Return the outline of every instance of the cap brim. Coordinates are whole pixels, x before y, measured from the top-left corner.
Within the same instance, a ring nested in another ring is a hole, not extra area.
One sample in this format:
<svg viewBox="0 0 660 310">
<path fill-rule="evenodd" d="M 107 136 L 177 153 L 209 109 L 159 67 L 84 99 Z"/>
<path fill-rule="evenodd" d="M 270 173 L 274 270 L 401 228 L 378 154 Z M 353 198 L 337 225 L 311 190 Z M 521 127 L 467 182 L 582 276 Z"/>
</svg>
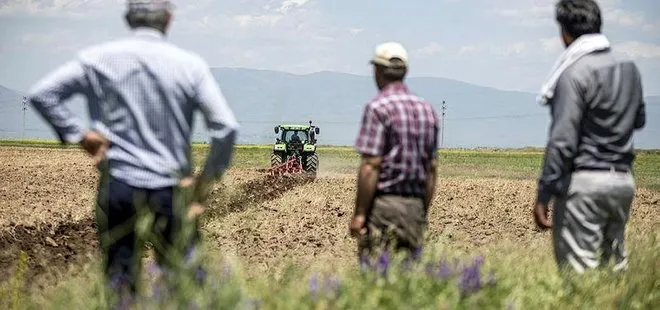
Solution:
<svg viewBox="0 0 660 310">
<path fill-rule="evenodd" d="M 155 12 L 163 10 L 172 11 L 176 9 L 177 8 L 175 4 L 170 1 L 165 2 L 167 3 L 162 3 L 162 7 L 153 8 L 145 7 L 131 7 L 130 4 L 127 8 L 127 11 L 132 12 Z"/>
<path fill-rule="evenodd" d="M 374 65 L 379 65 L 388 67 L 391 66 L 391 63 L 387 62 L 386 60 L 380 59 L 371 59 L 369 62 L 369 64 Z"/>
<path fill-rule="evenodd" d="M 408 64 L 404 62 L 404 63 L 397 64 L 386 61 L 382 59 L 371 59 L 369 62 L 370 65 L 378 65 L 390 68 L 399 69 L 403 68 L 407 68 Z"/>
</svg>

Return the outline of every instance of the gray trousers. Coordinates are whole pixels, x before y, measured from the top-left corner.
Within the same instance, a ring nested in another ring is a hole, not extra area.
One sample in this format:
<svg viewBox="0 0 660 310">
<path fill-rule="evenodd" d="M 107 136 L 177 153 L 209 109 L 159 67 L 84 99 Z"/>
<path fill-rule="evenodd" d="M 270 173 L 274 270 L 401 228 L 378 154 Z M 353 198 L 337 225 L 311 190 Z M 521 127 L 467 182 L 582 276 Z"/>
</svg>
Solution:
<svg viewBox="0 0 660 310">
<path fill-rule="evenodd" d="M 615 262 L 614 271 L 627 268 L 627 253 L 624 246 L 625 229 L 629 216 L 630 209 L 635 193 L 635 182 L 632 174 L 612 171 L 579 171 L 573 173 L 567 194 L 557 200 L 555 204 L 555 214 L 553 218 L 553 240 L 556 259 L 560 268 L 570 265 L 577 273 L 582 273 L 587 269 L 593 269 L 608 263 L 612 257 Z"/>
<path fill-rule="evenodd" d="M 371 211 L 367 219 L 367 234 L 360 239 L 358 243 L 358 249 L 360 258 L 371 257 L 379 253 L 384 250 L 406 251 L 412 254 L 418 254 L 423 245 L 424 238 L 424 234 L 427 224 L 426 212 L 424 209 L 424 201 L 419 198 L 412 198 L 389 195 L 375 197 Z"/>
</svg>

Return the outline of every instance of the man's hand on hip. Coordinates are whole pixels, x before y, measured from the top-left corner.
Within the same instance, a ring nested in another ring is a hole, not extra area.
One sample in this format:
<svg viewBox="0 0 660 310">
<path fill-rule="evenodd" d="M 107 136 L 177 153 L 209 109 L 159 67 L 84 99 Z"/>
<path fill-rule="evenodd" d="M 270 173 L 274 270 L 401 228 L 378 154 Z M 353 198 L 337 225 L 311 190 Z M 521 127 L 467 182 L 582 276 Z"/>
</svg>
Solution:
<svg viewBox="0 0 660 310">
<path fill-rule="evenodd" d="M 543 230 L 543 229 L 547 229 L 552 228 L 552 224 L 551 222 L 548 218 L 549 209 L 547 203 L 537 202 L 534 207 L 533 209 L 534 217 L 537 227 Z"/>
<path fill-rule="evenodd" d="M 193 195 L 193 199 L 187 207 L 188 208 L 187 217 L 191 220 L 201 216 L 205 209 L 200 202 L 196 198 L 197 195 Z M 198 187 L 204 185 L 200 183 L 199 179 L 192 176 L 188 176 L 180 180 L 179 186 L 183 189 L 192 189 L 193 193 L 197 193 L 199 191 Z"/>
<path fill-rule="evenodd" d="M 80 144 L 85 151 L 91 156 L 93 160 L 95 165 L 98 165 L 104 158 L 107 151 L 109 147 L 109 142 L 104 136 L 99 133 L 95 131 L 87 131 L 80 143 Z"/>
</svg>

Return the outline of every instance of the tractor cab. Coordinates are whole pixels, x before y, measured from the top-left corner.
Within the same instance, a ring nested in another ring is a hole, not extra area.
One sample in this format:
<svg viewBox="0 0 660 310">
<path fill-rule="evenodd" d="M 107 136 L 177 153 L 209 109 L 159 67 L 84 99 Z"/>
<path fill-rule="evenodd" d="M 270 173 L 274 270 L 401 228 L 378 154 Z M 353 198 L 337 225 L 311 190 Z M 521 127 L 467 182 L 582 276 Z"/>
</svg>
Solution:
<svg viewBox="0 0 660 310">
<path fill-rule="evenodd" d="M 321 130 L 310 121 L 308 125 L 278 125 L 274 127 L 276 141 L 273 147 L 273 152 L 271 158 L 271 168 L 282 164 L 289 161 L 298 163 L 306 171 L 315 172 L 318 164 L 318 159 L 316 151 L 317 136 Z"/>
<path fill-rule="evenodd" d="M 274 131 L 276 135 L 276 143 L 283 143 L 288 144 L 292 142 L 301 142 L 304 144 L 316 144 L 316 135 L 320 134 L 320 129 L 312 124 L 312 121 L 309 121 L 309 125 L 279 125 L 274 127 Z"/>
</svg>

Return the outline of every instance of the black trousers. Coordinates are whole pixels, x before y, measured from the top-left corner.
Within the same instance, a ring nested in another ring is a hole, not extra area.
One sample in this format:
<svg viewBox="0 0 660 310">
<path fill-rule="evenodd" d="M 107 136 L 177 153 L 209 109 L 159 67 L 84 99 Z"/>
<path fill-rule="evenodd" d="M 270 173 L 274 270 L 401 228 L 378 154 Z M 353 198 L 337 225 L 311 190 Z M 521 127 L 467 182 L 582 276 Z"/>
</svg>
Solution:
<svg viewBox="0 0 660 310">
<path fill-rule="evenodd" d="M 149 242 L 153 248 L 158 265 L 167 271 L 177 268 L 191 253 L 201 238 L 198 222 L 183 223 L 185 197 L 176 186 L 157 189 L 144 189 L 133 187 L 104 173 L 101 180 L 97 202 L 96 218 L 103 257 L 104 272 L 112 291 L 118 290 L 136 293 L 141 271 L 141 261 L 144 245 Z M 197 275 L 203 272 L 198 266 L 194 271 Z"/>
</svg>

